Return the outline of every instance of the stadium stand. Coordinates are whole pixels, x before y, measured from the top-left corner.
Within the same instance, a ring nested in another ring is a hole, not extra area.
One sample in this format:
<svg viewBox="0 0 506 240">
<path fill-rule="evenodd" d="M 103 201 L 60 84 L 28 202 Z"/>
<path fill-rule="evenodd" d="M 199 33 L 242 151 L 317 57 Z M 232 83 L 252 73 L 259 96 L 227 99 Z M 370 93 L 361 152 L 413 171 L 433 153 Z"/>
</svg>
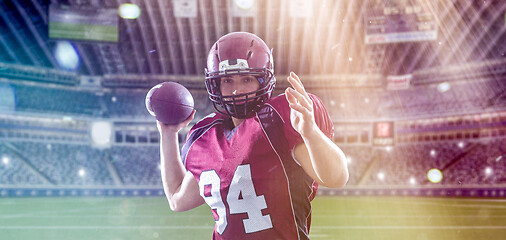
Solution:
<svg viewBox="0 0 506 240">
<path fill-rule="evenodd" d="M 29 185 L 31 186 L 44 185 L 44 181 L 43 181 L 28 167 L 20 161 L 18 156 L 7 148 L 1 144 L 0 149 L 0 155 L 1 159 L 0 166 L 0 185 L 25 186 Z"/>
<path fill-rule="evenodd" d="M 26 159 L 27 163 L 31 165 L 40 172 L 40 175 L 47 178 L 50 183 L 61 186 L 70 185 L 111 185 L 114 184 L 104 161 L 107 161 L 107 153 L 84 145 L 64 144 L 32 142 L 15 142 L 11 144 L 19 151 L 21 156 Z M 80 175 L 80 170 L 83 170 Z"/>
<path fill-rule="evenodd" d="M 155 145 L 153 146 L 137 147 L 121 146 L 110 148 L 111 160 L 118 171 L 122 180 L 124 185 L 150 185 L 161 186 L 161 179 L 159 165 L 159 147 Z"/>
<path fill-rule="evenodd" d="M 103 111 L 100 102 L 100 98 L 93 93 L 92 92 L 71 90 L 62 88 L 56 88 L 33 86 L 21 84 L 14 85 L 16 97 L 16 110 L 26 112 L 62 114 L 68 114 L 92 116 L 96 117 L 101 116 Z"/>
</svg>

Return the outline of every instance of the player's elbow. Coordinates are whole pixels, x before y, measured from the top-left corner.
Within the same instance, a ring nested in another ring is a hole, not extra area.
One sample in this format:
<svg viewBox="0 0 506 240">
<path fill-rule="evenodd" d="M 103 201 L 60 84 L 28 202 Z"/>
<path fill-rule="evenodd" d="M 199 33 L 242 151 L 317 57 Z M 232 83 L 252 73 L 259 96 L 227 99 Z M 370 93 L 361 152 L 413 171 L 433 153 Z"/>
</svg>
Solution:
<svg viewBox="0 0 506 240">
<path fill-rule="evenodd" d="M 169 204 L 170 209 L 175 212 L 182 212 L 190 210 L 195 208 L 205 203 L 204 199 L 199 196 L 200 197 L 190 197 L 190 198 L 182 196 L 175 194 L 177 195 L 172 195 L 171 197 L 167 197 Z"/>
<path fill-rule="evenodd" d="M 170 209 L 175 212 L 180 212 L 185 211 L 182 208 L 182 207 L 178 200 L 177 195 L 172 194 L 174 195 L 168 194 L 166 192 L 166 198 L 168 201 Z"/>
<path fill-rule="evenodd" d="M 182 206 L 182 205 L 178 203 L 175 199 L 167 197 L 169 204 L 170 209 L 175 212 L 181 212 L 185 211 Z"/>
</svg>

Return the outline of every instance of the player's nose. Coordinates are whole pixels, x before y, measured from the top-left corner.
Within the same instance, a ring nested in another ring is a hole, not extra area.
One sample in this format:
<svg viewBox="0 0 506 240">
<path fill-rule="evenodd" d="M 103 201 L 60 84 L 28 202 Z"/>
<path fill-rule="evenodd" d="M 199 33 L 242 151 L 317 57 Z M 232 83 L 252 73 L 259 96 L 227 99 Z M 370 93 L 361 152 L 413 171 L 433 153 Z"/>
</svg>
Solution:
<svg viewBox="0 0 506 240">
<path fill-rule="evenodd" d="M 232 93 L 234 95 L 239 95 L 245 93 L 243 88 L 241 84 L 235 84 L 234 89 Z"/>
</svg>

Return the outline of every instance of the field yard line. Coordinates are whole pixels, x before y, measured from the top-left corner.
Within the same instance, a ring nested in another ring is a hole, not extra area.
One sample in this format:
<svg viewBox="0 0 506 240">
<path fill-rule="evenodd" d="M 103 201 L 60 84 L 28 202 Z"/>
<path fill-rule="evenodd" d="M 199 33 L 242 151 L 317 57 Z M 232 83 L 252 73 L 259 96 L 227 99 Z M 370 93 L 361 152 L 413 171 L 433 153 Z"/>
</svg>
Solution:
<svg viewBox="0 0 506 240">
<path fill-rule="evenodd" d="M 0 219 L 5 218 L 14 218 L 29 217 L 30 219 L 39 218 L 75 218 L 79 219 L 86 218 L 118 218 L 116 217 L 123 218 L 181 218 L 185 219 L 194 218 L 207 218 L 212 219 L 212 214 L 200 215 L 193 215 L 189 216 L 185 215 L 169 215 L 171 214 L 163 215 L 113 215 L 109 214 L 107 215 L 81 215 L 77 216 L 67 215 L 54 215 L 32 216 L 27 216 L 23 215 L 15 216 L 17 215 L 0 216 Z"/>
<path fill-rule="evenodd" d="M 389 202 L 396 202 L 400 204 L 415 205 L 413 204 L 426 205 L 431 205 L 451 207 L 457 207 L 474 208 L 478 207 L 487 208 L 491 208 L 496 209 L 494 208 L 506 209 L 506 206 L 498 205 L 475 204 L 468 204 L 448 203 L 444 203 L 444 201 L 431 202 L 418 200 L 415 200 L 407 202 L 402 200 L 393 200 Z M 485 203 L 488 201 L 480 201 Z M 473 201 L 476 202 L 480 202 L 478 199 L 477 201 Z M 501 201 L 496 201 L 499 202 L 503 202 Z"/>
<path fill-rule="evenodd" d="M 72 230 L 95 229 L 163 229 L 196 229 L 198 230 L 203 229 L 207 230 L 212 228 L 214 226 L 141 226 L 132 225 L 128 226 L 0 226 L 0 229 L 5 230 L 35 229 L 40 230 Z M 390 230 L 403 229 L 420 229 L 424 230 L 437 229 L 441 229 L 445 230 L 450 229 L 506 229 L 506 226 L 312 226 L 311 228 L 315 230 L 318 229 L 359 229 L 363 230 L 368 229 Z"/>
<path fill-rule="evenodd" d="M 484 208 L 497 208 L 506 209 L 506 206 L 489 205 L 485 205 L 481 204 L 477 205 L 475 204 L 471 205 L 467 204 L 449 204 L 449 207 L 450 206 L 454 206 L 468 208 L 473 208 L 477 207 Z M 448 206 L 448 205 L 447 205 L 444 206 Z"/>
<path fill-rule="evenodd" d="M 310 237 L 313 238 L 326 238 L 329 236 L 325 234 L 310 234 Z"/>
<path fill-rule="evenodd" d="M 14 218 L 26 216 L 27 217 L 32 217 L 36 216 L 40 214 L 47 214 L 68 213 L 74 213 L 85 212 L 90 210 L 107 209 L 112 209 L 120 207 L 122 207 L 117 204 L 113 205 L 111 203 L 111 206 L 98 206 L 81 208 L 67 209 L 60 210 L 40 211 L 35 211 L 31 212 L 8 215 L 0 216 L 0 218 Z M 142 206 L 146 206 L 155 205 L 157 204 L 145 204 Z"/>
<path fill-rule="evenodd" d="M 407 229 L 421 229 L 425 230 L 436 229 L 506 229 L 506 226 L 311 226 L 311 229 L 377 229 L 384 230 Z"/>
<path fill-rule="evenodd" d="M 473 218 L 506 218 L 506 215 L 495 215 L 491 216 L 481 215 L 483 216 L 477 215 L 401 215 L 397 216 L 389 215 L 365 215 L 361 216 L 351 215 L 324 215 L 318 214 L 314 217 L 321 218 L 464 218 L 468 217 Z"/>
<path fill-rule="evenodd" d="M 457 200 L 467 202 L 499 202 L 506 203 L 506 199 L 470 199 L 460 198 Z"/>
<path fill-rule="evenodd" d="M 146 229 L 196 229 L 198 230 L 203 229 L 208 230 L 213 228 L 215 226 L 145 226 L 147 225 L 139 226 L 134 225 L 126 226 L 105 226 L 101 225 L 99 226 L 0 226 L 0 230 L 18 230 L 25 229 L 48 230 L 75 230 L 98 229 L 127 229 L 131 230 Z"/>
</svg>

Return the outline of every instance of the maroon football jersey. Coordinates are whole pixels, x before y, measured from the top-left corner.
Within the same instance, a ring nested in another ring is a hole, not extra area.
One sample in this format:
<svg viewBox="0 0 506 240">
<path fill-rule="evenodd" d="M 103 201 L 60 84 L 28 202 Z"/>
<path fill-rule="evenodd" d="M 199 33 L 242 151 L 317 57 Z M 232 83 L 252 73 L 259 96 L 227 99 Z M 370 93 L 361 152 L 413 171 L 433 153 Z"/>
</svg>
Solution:
<svg viewBox="0 0 506 240">
<path fill-rule="evenodd" d="M 190 131 L 182 150 L 183 165 L 192 173 L 199 184 L 200 193 L 212 210 L 216 222 L 212 239 L 308 239 L 310 222 L 311 206 L 310 201 L 314 198 L 317 188 L 316 182 L 307 175 L 293 156 L 293 148 L 303 141 L 299 133 L 294 130 L 290 121 L 290 109 L 285 96 L 281 95 L 266 102 L 256 116 L 245 120 L 235 128 L 230 117 L 219 114 L 212 114 L 198 122 Z M 320 100 L 315 95 L 310 95 L 314 103 L 315 119 L 321 130 L 330 138 L 333 133 L 333 125 L 327 112 Z"/>
</svg>

